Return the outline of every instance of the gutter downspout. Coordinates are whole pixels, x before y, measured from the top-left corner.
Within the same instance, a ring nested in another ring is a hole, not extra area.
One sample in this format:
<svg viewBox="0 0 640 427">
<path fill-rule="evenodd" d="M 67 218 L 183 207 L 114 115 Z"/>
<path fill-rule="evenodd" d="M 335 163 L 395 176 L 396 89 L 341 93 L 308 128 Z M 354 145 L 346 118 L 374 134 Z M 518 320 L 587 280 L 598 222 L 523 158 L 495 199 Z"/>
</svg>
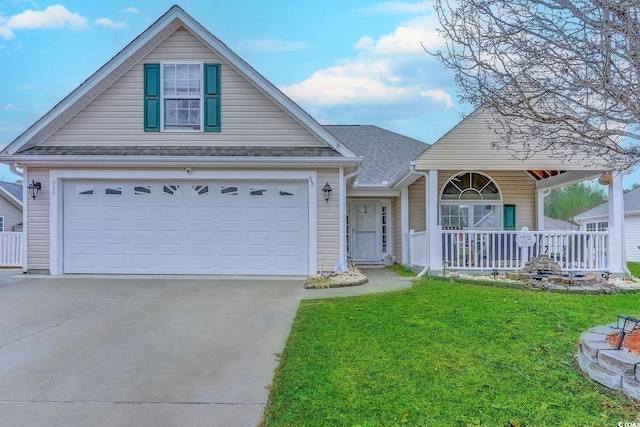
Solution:
<svg viewBox="0 0 640 427">
<path fill-rule="evenodd" d="M 346 242 L 344 240 L 348 232 L 346 228 L 346 215 L 347 211 L 346 200 L 347 199 L 346 194 L 347 181 L 360 173 L 361 168 L 359 165 L 355 171 L 344 176 L 341 185 L 344 190 L 344 198 L 341 200 L 344 200 L 344 205 L 342 213 L 342 217 L 340 222 L 341 228 L 340 232 L 341 248 L 344 254 L 344 259 L 340 260 L 342 264 L 348 267 L 346 246 Z"/>
<path fill-rule="evenodd" d="M 423 176 L 425 177 L 425 229 L 427 229 L 428 222 L 428 213 L 429 211 L 426 206 L 428 197 L 427 195 L 428 189 L 429 173 L 416 171 L 415 166 L 415 162 L 410 162 L 410 169 L 411 173 Z M 427 238 L 426 249 L 427 258 L 425 267 L 418 273 L 417 277 L 423 277 L 426 273 L 428 276 L 428 271 L 430 270 L 429 259 L 430 250 L 429 243 L 429 238 Z M 429 233 L 428 229 L 426 233 Z"/>
</svg>

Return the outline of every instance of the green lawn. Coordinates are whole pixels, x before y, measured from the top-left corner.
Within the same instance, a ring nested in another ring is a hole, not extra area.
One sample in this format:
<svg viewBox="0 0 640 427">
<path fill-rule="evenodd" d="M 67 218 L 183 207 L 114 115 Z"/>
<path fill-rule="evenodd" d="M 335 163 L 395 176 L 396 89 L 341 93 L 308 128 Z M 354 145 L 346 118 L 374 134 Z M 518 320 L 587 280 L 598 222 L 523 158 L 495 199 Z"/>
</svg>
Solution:
<svg viewBox="0 0 640 427">
<path fill-rule="evenodd" d="M 629 262 L 628 264 L 627 262 L 627 266 L 632 275 L 637 278 L 640 278 L 640 263 L 636 262 Z"/>
<path fill-rule="evenodd" d="M 638 408 L 632 400 L 592 382 L 581 373 L 575 357 L 579 334 L 591 327 L 615 321 L 617 312 L 640 316 L 640 295 L 568 295 L 461 284 L 439 279 L 423 279 L 411 289 L 393 293 L 341 299 L 302 301 L 277 372 L 264 422 L 266 426 L 613 426 L 620 422 L 640 422 Z"/>
</svg>

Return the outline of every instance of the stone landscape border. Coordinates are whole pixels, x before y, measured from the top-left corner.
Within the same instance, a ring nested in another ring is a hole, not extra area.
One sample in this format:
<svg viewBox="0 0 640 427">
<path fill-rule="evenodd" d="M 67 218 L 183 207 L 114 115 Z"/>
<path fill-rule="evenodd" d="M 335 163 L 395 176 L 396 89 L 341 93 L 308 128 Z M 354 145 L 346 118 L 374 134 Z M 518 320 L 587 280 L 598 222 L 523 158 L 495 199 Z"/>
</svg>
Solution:
<svg viewBox="0 0 640 427">
<path fill-rule="evenodd" d="M 635 399 L 640 399 L 640 358 L 623 349 L 615 350 L 607 341 L 608 336 L 619 332 L 614 323 L 607 325 L 594 327 L 581 334 L 579 341 L 578 354 L 578 363 L 581 369 L 593 380 L 611 389 L 621 391 Z"/>
</svg>

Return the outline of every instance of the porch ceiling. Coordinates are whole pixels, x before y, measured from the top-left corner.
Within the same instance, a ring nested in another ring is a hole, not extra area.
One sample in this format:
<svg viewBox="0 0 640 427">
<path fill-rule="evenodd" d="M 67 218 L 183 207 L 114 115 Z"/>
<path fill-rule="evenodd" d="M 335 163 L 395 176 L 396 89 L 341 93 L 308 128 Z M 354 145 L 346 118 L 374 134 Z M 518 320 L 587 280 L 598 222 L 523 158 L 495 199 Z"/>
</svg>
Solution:
<svg viewBox="0 0 640 427">
<path fill-rule="evenodd" d="M 566 172 L 567 171 L 549 170 L 527 170 L 526 172 L 533 178 L 537 181 L 561 174 Z"/>
</svg>

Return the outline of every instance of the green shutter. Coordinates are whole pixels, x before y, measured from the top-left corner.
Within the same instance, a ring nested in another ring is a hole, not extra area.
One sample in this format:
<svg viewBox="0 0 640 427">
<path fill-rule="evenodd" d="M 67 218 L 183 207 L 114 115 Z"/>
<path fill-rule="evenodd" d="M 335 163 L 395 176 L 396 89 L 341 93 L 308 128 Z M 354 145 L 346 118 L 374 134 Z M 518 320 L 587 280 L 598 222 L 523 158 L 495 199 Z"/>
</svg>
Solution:
<svg viewBox="0 0 640 427">
<path fill-rule="evenodd" d="M 509 205 L 504 205 L 504 211 L 503 209 L 504 215 L 503 219 L 504 221 L 504 230 L 516 230 L 516 206 L 511 204 Z"/>
<path fill-rule="evenodd" d="M 160 64 L 144 64 L 144 132 L 160 132 Z"/>
<path fill-rule="evenodd" d="M 220 64 L 204 64 L 204 132 L 220 132 L 221 128 L 220 121 Z"/>
</svg>

